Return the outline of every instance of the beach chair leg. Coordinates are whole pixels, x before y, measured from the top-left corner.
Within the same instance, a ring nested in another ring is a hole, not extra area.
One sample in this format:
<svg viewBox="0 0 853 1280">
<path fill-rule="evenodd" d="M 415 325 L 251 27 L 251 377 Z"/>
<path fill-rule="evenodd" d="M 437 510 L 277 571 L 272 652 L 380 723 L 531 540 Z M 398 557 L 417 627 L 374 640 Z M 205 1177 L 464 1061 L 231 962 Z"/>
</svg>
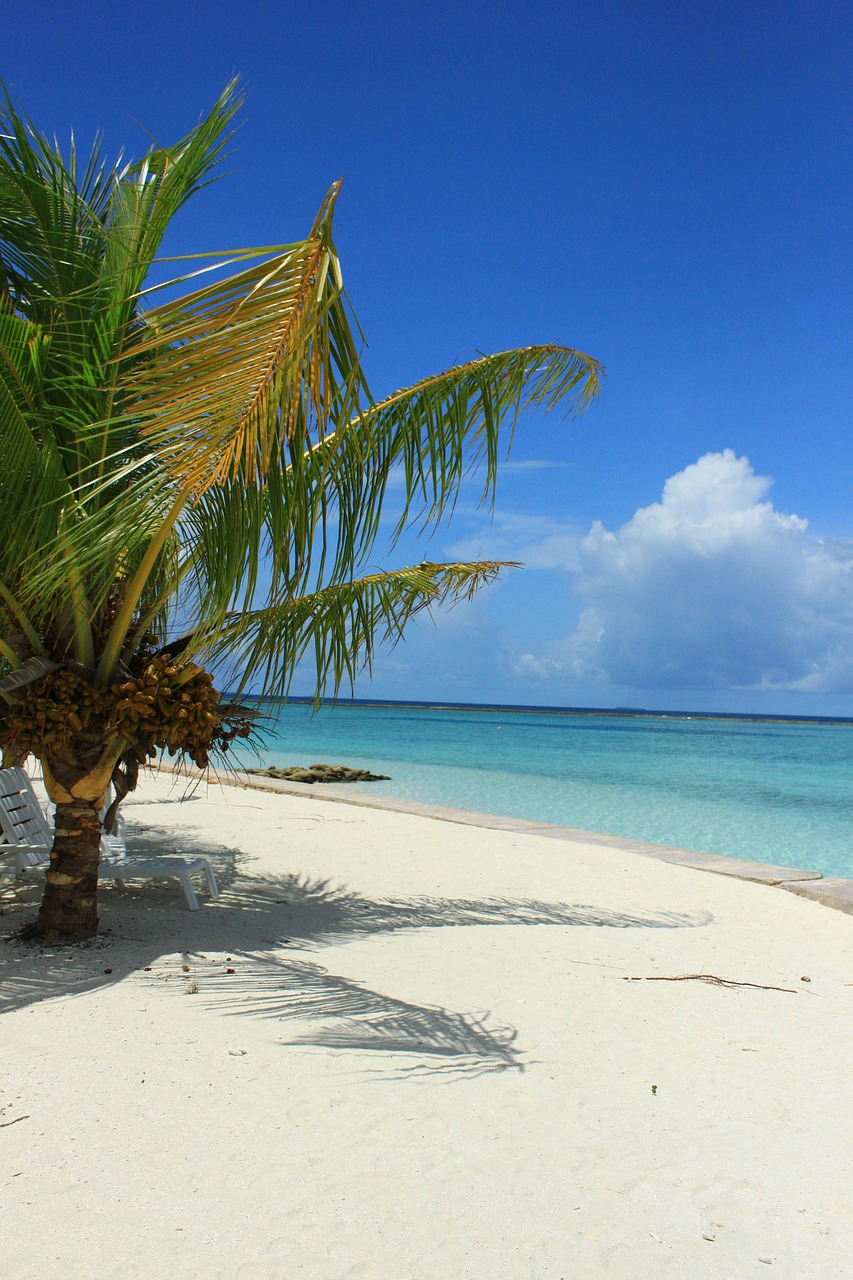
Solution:
<svg viewBox="0 0 853 1280">
<path fill-rule="evenodd" d="M 199 910 L 199 903 L 197 898 L 188 873 L 182 871 L 178 876 L 183 888 L 188 908 L 192 911 Z"/>
<path fill-rule="evenodd" d="M 209 864 L 205 864 L 204 871 L 211 898 L 218 901 L 219 895 L 217 882 L 212 869 Z"/>
</svg>

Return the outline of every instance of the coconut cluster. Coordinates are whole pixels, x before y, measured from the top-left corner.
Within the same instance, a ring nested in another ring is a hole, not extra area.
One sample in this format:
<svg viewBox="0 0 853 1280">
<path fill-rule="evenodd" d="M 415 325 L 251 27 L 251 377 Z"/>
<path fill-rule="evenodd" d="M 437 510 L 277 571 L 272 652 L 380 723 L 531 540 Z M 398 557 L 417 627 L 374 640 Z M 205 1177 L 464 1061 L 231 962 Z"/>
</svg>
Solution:
<svg viewBox="0 0 853 1280">
<path fill-rule="evenodd" d="M 0 710 L 0 745 L 16 754 L 43 754 L 45 750 L 68 750 L 78 739 L 123 737 L 139 764 L 165 749 L 170 755 L 185 754 L 200 768 L 208 767 L 211 748 L 225 750 L 235 737 L 250 737 L 251 725 L 246 718 L 223 710 L 211 675 L 193 664 L 176 665 L 166 653 L 152 658 L 141 674 L 113 684 L 107 689 L 97 689 L 71 670 L 60 669 L 15 692 L 13 704 Z"/>
</svg>

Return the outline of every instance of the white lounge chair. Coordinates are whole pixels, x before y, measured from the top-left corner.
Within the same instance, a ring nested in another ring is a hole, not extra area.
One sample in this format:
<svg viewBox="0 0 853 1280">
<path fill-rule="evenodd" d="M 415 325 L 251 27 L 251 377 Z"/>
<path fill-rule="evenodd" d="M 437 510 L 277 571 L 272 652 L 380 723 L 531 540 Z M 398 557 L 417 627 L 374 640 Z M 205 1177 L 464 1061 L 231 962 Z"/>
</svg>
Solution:
<svg viewBox="0 0 853 1280">
<path fill-rule="evenodd" d="M 0 833 L 6 843 L 0 843 L 0 860 L 7 859 L 15 872 L 44 871 L 49 864 L 53 835 L 49 822 L 41 808 L 29 777 L 23 768 L 0 769 Z M 181 883 L 189 910 L 199 910 L 199 903 L 191 881 L 191 875 L 202 873 L 205 877 L 211 898 L 219 899 L 218 886 L 208 859 L 171 856 L 147 858 L 127 857 L 123 819 L 118 816 L 116 834 L 101 836 L 99 879 L 112 879 L 122 887 L 126 880 L 138 878 L 177 878 Z"/>
</svg>

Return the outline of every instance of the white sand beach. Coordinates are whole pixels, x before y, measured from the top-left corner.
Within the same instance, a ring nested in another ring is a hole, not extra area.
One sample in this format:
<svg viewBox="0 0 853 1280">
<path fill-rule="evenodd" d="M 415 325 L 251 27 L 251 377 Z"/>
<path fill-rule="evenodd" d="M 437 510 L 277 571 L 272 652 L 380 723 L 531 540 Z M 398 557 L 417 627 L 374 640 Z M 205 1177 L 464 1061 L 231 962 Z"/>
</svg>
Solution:
<svg viewBox="0 0 853 1280">
<path fill-rule="evenodd" d="M 226 1280 L 380 1278 L 384 1280 L 733 1280 L 766 1275 L 782 1280 L 847 1280 L 853 1267 L 853 918 L 785 892 L 605 848 L 264 791 L 204 785 L 182 804 L 183 783 L 163 775 L 144 782 L 125 805 L 130 851 L 205 854 L 216 868 L 222 899 L 190 914 L 174 881 L 101 890 L 101 936 L 91 945 L 43 950 L 7 937 L 32 914 L 39 886 L 27 891 L 30 905 L 3 893 L 0 1136 L 0 1253 L 3 1277 L 201 1277 Z M 629 980 L 705 973 L 747 985 Z"/>
</svg>

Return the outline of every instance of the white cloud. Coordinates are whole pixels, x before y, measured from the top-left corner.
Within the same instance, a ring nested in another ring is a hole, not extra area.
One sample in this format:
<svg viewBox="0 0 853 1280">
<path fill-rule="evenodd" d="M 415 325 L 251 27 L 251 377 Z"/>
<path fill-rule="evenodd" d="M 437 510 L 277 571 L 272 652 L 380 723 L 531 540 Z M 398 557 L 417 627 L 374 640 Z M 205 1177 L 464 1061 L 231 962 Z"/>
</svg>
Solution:
<svg viewBox="0 0 853 1280">
<path fill-rule="evenodd" d="M 596 522 L 581 544 L 578 590 L 583 606 L 577 629 L 562 649 L 566 667 L 579 677 L 602 677 L 632 688 L 777 689 L 842 692 L 853 689 L 853 545 L 828 542 L 809 534 L 806 520 L 779 512 L 767 498 L 772 480 L 755 474 L 748 460 L 728 451 L 706 455 L 666 481 L 661 501 L 641 509 L 615 533 Z"/>
<path fill-rule="evenodd" d="M 511 663 L 513 674 L 523 679 L 545 680 L 561 672 L 563 668 L 563 664 L 559 659 L 551 657 L 540 657 L 528 652 L 521 654 Z"/>
</svg>

